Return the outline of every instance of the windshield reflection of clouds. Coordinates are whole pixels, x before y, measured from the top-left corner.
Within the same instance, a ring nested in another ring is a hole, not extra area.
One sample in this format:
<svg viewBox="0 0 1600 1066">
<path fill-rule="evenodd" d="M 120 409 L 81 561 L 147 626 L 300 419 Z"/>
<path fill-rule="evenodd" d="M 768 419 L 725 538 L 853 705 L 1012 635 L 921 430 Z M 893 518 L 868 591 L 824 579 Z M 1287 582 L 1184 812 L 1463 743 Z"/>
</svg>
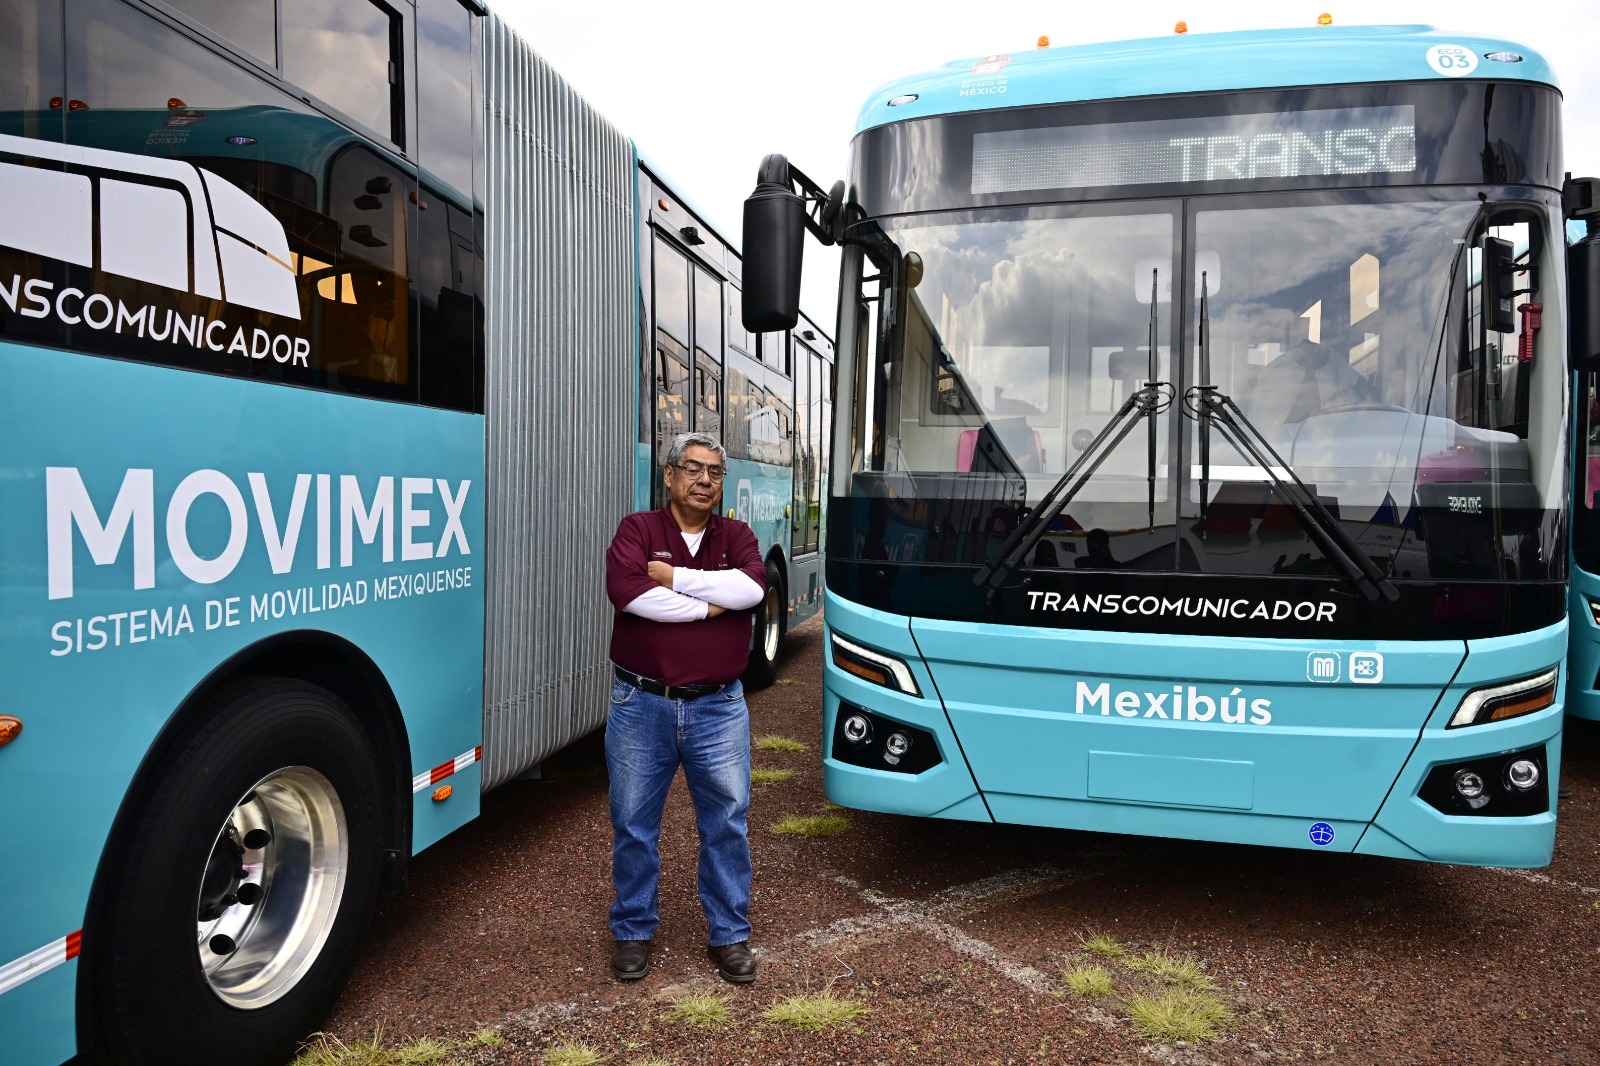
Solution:
<svg viewBox="0 0 1600 1066">
<path fill-rule="evenodd" d="M 1422 556 L 1418 522 L 1446 522 L 1455 506 L 1531 514 L 1560 494 L 1560 361 L 1517 361 L 1517 335 L 1491 334 L 1486 348 L 1475 316 L 1480 203 L 1418 201 L 1196 210 L 1185 274 L 1192 298 L 1175 310 L 1175 217 L 1166 213 L 988 220 L 941 226 L 891 226 L 888 235 L 916 278 L 882 382 L 883 469 L 981 477 L 974 455 L 985 436 L 998 441 L 1027 482 L 1026 498 L 1037 501 L 1112 422 L 1120 405 L 1149 378 L 1153 311 L 1157 377 L 1185 390 L 1207 383 L 1232 399 L 1287 466 L 1343 523 L 1399 576 L 1426 571 L 1492 576 L 1512 563 L 1533 575 L 1538 551 L 1518 540 L 1499 547 L 1490 533 L 1456 550 L 1440 542 Z M 1298 524 L 1277 515 L 1271 474 L 1212 432 L 1209 457 L 1202 456 L 1199 425 L 1180 403 L 1155 415 L 1155 432 L 1126 435 L 1075 496 L 1051 537 L 1076 538 L 1096 527 L 1111 532 L 1115 558 L 1151 557 L 1155 526 L 1179 524 L 1202 569 L 1278 573 L 1291 566 L 1321 573 L 1318 555 Z M 1176 372 L 1167 357 L 1177 309 L 1189 349 Z M 1209 376 L 1203 382 L 1198 347 L 1202 285 L 1209 328 Z"/>
<path fill-rule="evenodd" d="M 1147 342 L 1149 307 L 1137 300 L 1133 264 L 1149 257 L 1169 264 L 1173 220 L 1167 215 L 1105 218 L 1025 220 L 897 231 L 892 237 L 901 250 L 921 255 L 925 272 L 915 294 L 986 417 L 1028 416 L 1037 429 L 1062 426 L 1064 411 L 1089 410 L 1089 348 L 1131 349 Z M 1083 397 L 1062 396 L 1062 386 L 1081 388 Z M 1071 337 L 1081 343 L 1063 345 Z"/>
</svg>

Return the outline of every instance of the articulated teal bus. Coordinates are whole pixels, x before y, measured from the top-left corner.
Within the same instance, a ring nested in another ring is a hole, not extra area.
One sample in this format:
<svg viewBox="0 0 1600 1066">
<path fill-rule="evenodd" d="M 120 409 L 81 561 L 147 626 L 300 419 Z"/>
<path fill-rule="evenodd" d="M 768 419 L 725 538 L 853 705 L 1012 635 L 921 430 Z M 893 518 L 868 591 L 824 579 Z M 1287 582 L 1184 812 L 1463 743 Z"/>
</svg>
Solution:
<svg viewBox="0 0 1600 1066">
<path fill-rule="evenodd" d="M 331 1003 L 353 960 L 379 892 L 403 890 L 413 856 L 477 816 L 480 796 L 604 723 L 611 681 L 602 557 L 622 514 L 650 504 L 662 440 L 683 428 L 719 430 L 730 442 L 729 512 L 750 516 L 771 565 L 751 680 L 771 679 L 785 625 L 816 610 L 833 348 L 814 325 L 753 335 L 738 328 L 739 258 L 521 39 L 471 1 L 13 0 L 0 7 L 0 818 L 0 1057 L 7 1063 L 283 1063 Z"/>
<path fill-rule="evenodd" d="M 876 811 L 1503 866 L 1544 866 L 1554 847 L 1567 649 L 1569 375 L 1565 217 L 1587 205 L 1593 184 L 1564 178 L 1557 79 L 1538 54 L 1511 42 L 1416 27 L 1316 28 L 1195 35 L 979 57 L 885 85 L 861 110 L 847 179 L 828 192 L 772 156 L 746 209 L 746 256 L 777 260 L 758 283 L 747 269 L 745 308 L 758 325 L 787 321 L 802 229 L 843 245 L 833 501 L 826 553 L 825 784 L 830 801 Z"/>
</svg>

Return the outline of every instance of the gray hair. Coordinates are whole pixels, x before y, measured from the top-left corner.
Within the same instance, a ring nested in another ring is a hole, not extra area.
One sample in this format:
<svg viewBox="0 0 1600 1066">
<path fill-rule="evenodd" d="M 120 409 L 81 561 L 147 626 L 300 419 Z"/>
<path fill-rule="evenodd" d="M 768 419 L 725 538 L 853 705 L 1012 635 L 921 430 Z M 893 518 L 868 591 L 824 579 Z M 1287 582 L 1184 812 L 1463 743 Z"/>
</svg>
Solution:
<svg viewBox="0 0 1600 1066">
<path fill-rule="evenodd" d="M 683 433 L 674 437 L 668 449 L 664 465 L 676 467 L 688 447 L 699 446 L 716 452 L 720 463 L 726 466 L 726 453 L 722 444 L 712 435 L 701 433 Z"/>
</svg>

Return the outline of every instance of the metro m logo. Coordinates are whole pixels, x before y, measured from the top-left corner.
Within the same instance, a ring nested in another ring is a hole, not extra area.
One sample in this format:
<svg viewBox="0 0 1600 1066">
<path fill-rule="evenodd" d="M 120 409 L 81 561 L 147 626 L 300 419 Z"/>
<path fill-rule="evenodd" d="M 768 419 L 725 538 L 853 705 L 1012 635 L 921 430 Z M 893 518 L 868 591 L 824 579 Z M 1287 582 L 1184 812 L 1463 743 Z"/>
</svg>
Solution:
<svg viewBox="0 0 1600 1066">
<path fill-rule="evenodd" d="M 284 228 L 267 210 L 240 189 L 216 175 L 180 161 L 54 143 L 0 134 L 0 153 L 67 163 L 67 172 L 2 162 L 0 169 L 0 245 L 125 277 L 296 319 L 302 316 Z"/>
</svg>

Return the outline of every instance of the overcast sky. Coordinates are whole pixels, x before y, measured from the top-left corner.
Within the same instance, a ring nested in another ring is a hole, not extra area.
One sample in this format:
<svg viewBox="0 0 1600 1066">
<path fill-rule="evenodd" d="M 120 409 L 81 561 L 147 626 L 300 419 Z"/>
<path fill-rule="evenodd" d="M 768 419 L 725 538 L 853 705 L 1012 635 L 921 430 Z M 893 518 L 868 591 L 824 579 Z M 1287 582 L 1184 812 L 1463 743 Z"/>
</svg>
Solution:
<svg viewBox="0 0 1600 1066">
<path fill-rule="evenodd" d="M 1542 54 L 1556 71 L 1565 95 L 1566 169 L 1581 175 L 1600 175 L 1600 64 L 1596 60 L 1600 12 L 1591 1 L 1363 0 L 1327 5 L 1231 0 L 1227 5 L 1140 0 L 1093 3 L 1086 0 L 919 0 L 913 3 L 792 4 L 714 0 L 582 0 L 568 5 L 541 0 L 491 0 L 491 5 L 584 96 L 640 146 L 641 151 L 712 224 L 737 243 L 742 199 L 750 193 L 762 155 L 779 151 L 825 187 L 842 176 L 858 111 L 873 88 L 956 59 L 1029 51 L 1044 34 L 1053 46 L 1165 35 L 1183 18 L 1193 33 L 1312 25 L 1326 11 L 1341 25 L 1409 23 L 1511 39 Z M 803 306 L 832 332 L 837 258 L 809 242 Z"/>
</svg>

